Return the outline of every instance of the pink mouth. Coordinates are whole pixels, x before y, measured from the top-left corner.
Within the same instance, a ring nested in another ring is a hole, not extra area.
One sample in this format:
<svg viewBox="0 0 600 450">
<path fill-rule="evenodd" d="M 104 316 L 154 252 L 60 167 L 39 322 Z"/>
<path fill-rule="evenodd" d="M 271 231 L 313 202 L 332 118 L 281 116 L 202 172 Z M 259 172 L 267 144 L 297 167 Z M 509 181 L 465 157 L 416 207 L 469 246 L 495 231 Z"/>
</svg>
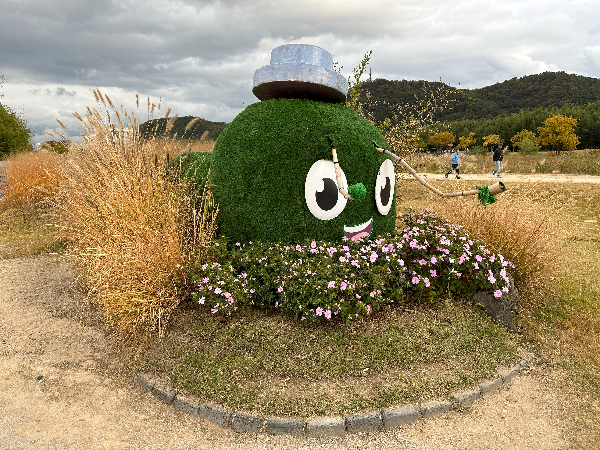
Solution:
<svg viewBox="0 0 600 450">
<path fill-rule="evenodd" d="M 351 227 L 344 226 L 344 230 L 346 237 L 354 241 L 358 241 L 365 237 L 369 236 L 372 230 L 373 225 L 373 221 L 371 218 L 369 221 L 357 226 Z"/>
</svg>

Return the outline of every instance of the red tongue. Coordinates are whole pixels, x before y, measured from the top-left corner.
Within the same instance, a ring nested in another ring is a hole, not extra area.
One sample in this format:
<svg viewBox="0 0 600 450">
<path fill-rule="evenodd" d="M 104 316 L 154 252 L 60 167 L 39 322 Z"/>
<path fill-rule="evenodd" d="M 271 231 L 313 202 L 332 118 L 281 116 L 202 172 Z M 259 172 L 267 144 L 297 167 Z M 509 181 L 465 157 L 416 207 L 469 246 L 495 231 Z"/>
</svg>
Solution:
<svg viewBox="0 0 600 450">
<path fill-rule="evenodd" d="M 350 239 L 357 241 L 363 238 L 364 237 L 369 235 L 369 233 L 368 231 L 365 231 L 361 232 L 355 233 L 350 236 Z"/>
<path fill-rule="evenodd" d="M 368 236 L 372 230 L 372 221 L 370 221 L 364 229 L 360 231 L 356 232 L 346 232 L 346 237 L 355 241 L 357 241 L 363 238 Z"/>
</svg>

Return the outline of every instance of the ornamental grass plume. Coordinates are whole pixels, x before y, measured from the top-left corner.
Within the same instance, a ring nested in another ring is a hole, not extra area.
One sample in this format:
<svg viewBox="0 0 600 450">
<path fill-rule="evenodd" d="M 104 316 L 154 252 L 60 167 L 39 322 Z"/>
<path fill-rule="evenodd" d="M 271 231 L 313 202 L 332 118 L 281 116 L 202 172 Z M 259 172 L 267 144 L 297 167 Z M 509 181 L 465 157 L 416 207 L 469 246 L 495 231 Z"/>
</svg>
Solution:
<svg viewBox="0 0 600 450">
<path fill-rule="evenodd" d="M 141 139 L 135 116 L 112 106 L 102 113 L 88 107 L 85 118 L 76 113 L 82 129 L 80 146 L 73 143 L 62 167 L 63 182 L 58 196 L 63 218 L 63 226 L 68 233 L 72 252 L 78 261 L 91 292 L 96 294 L 110 324 L 116 326 L 123 340 L 141 344 L 149 343 L 149 338 L 156 333 L 161 337 L 167 321 L 179 303 L 190 294 L 190 284 L 184 268 L 192 268 L 200 261 L 214 236 L 216 211 L 209 190 L 200 196 L 167 170 L 167 160 L 177 155 L 184 147 L 173 139 Z M 103 94 L 98 89 L 94 93 L 101 106 L 106 105 Z"/>
</svg>

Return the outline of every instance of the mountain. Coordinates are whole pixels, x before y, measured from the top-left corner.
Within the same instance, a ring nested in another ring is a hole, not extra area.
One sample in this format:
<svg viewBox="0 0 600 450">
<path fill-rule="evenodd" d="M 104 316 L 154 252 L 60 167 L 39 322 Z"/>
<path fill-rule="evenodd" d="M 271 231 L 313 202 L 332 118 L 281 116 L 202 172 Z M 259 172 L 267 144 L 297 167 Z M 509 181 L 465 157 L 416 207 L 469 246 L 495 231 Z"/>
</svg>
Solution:
<svg viewBox="0 0 600 450">
<path fill-rule="evenodd" d="M 216 140 L 219 135 L 226 126 L 226 122 L 214 122 L 191 116 L 186 116 L 182 117 L 173 117 L 169 119 L 163 118 L 150 120 L 140 125 L 140 132 L 143 137 L 147 138 L 153 136 L 164 136 L 165 134 L 170 137 L 176 136 L 183 139 L 198 140 L 202 138 L 206 140 Z M 171 128 L 167 134 L 166 131 L 168 123 Z"/>
<path fill-rule="evenodd" d="M 363 101 L 367 101 L 366 92 L 372 104 L 364 109 L 371 112 L 378 122 L 392 116 L 394 109 L 387 105 L 415 103 L 415 97 L 422 99 L 429 93 L 439 89 L 455 89 L 448 97 L 452 107 L 435 114 L 435 118 L 442 121 L 489 119 L 538 108 L 559 107 L 566 105 L 584 105 L 600 101 L 600 79 L 561 72 L 545 72 L 540 74 L 515 78 L 489 86 L 477 89 L 456 89 L 440 82 L 377 79 L 363 82 Z M 190 116 L 167 119 L 163 118 L 150 120 L 139 126 L 143 136 L 164 136 L 168 122 L 171 127 L 167 135 L 191 140 L 204 139 L 215 140 L 226 126 L 226 122 L 215 122 Z"/>
<path fill-rule="evenodd" d="M 437 120 L 452 121 L 467 119 L 491 118 L 516 113 L 522 110 L 553 106 L 561 107 L 566 104 L 584 105 L 593 102 L 600 101 L 600 79 L 561 72 L 546 72 L 539 74 L 515 78 L 489 86 L 477 89 L 456 89 L 455 93 L 448 96 L 454 107 L 436 115 Z M 422 99 L 425 95 L 425 88 L 430 92 L 436 89 L 450 87 L 440 82 L 414 81 L 393 81 L 382 79 L 363 82 L 364 90 L 369 92 L 370 100 L 376 104 L 369 108 L 376 120 L 382 120 L 389 116 L 392 110 L 384 103 L 395 104 L 413 103 L 416 96 Z"/>
</svg>

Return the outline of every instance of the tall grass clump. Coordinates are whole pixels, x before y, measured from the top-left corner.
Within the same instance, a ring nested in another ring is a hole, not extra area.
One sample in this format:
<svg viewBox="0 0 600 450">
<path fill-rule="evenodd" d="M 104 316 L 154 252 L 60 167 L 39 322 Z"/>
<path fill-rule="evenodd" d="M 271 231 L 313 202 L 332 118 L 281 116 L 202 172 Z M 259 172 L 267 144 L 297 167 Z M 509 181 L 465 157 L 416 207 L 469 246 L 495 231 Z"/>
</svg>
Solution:
<svg viewBox="0 0 600 450">
<path fill-rule="evenodd" d="M 96 98 L 105 109 L 104 113 L 88 107 L 85 118 L 75 112 L 82 128 L 80 145 L 73 144 L 62 166 L 63 182 L 57 199 L 62 210 L 63 224 L 68 233 L 72 251 L 79 263 L 91 292 L 96 293 L 110 323 L 117 327 L 123 340 L 143 344 L 157 332 L 161 336 L 169 318 L 179 303 L 190 294 L 187 270 L 191 270 L 203 261 L 203 256 L 214 236 L 216 211 L 209 190 L 200 195 L 167 169 L 167 160 L 181 152 L 181 145 L 173 139 L 140 139 L 138 124 L 133 114 L 114 107 L 111 101 L 99 91 L 94 91 Z"/>
<path fill-rule="evenodd" d="M 2 203 L 4 207 L 20 210 L 27 210 L 52 200 L 56 193 L 61 180 L 60 167 L 60 155 L 49 151 L 39 151 L 37 152 L 22 152 L 11 155 L 4 161 L 2 167 L 4 177 L 4 185 L 0 187 L 3 193 Z"/>
</svg>

